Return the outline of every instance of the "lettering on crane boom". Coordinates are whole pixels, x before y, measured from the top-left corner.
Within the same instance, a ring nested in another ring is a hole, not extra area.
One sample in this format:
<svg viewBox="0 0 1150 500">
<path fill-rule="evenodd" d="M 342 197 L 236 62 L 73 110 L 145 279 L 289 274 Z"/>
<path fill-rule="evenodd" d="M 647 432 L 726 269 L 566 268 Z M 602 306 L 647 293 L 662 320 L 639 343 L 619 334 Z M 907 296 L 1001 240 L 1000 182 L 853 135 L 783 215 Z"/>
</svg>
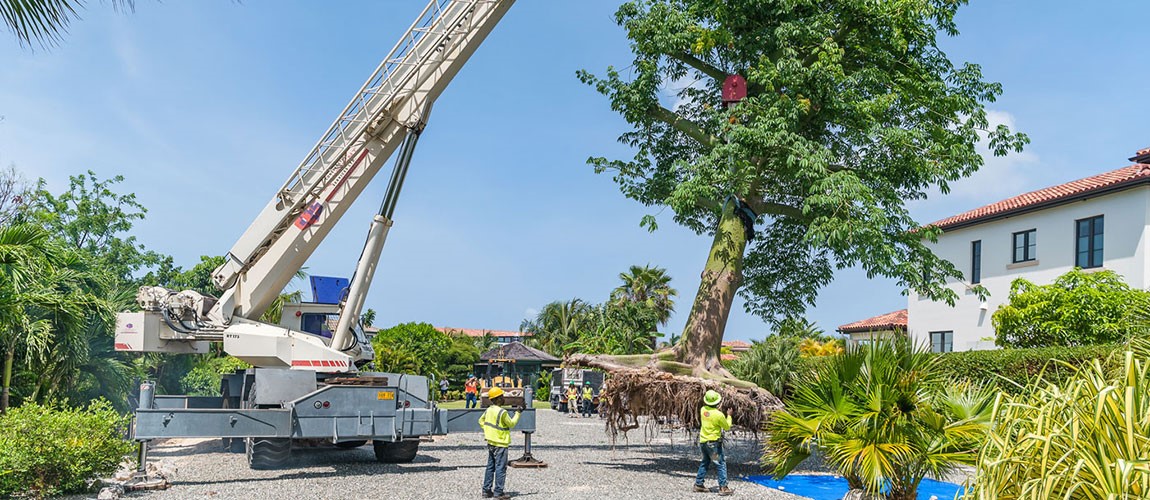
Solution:
<svg viewBox="0 0 1150 500">
<path fill-rule="evenodd" d="M 295 222 L 294 225 L 301 230 L 305 229 L 314 223 L 318 219 L 324 208 L 321 202 L 314 202 L 301 213 Z"/>
</svg>

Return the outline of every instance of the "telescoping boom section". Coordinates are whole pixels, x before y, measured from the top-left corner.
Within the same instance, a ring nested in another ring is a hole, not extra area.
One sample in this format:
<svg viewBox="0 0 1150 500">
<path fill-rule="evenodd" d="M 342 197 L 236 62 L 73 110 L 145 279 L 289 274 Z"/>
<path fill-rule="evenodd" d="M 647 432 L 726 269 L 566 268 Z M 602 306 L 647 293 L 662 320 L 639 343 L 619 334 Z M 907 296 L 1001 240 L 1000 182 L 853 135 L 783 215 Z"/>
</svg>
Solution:
<svg viewBox="0 0 1150 500">
<path fill-rule="evenodd" d="M 143 287 L 137 299 L 143 312 L 122 314 L 117 321 L 116 350 L 158 352 L 205 352 L 209 341 L 222 341 L 226 352 L 259 367 L 286 367 L 327 372 L 355 371 L 355 364 L 370 360 L 373 355 L 357 323 L 344 314 L 331 338 L 302 332 L 287 326 L 257 322 L 390 157 L 404 144 L 414 145 L 414 139 L 423 128 L 432 104 L 510 7 L 514 0 L 432 0 L 327 130 L 226 255 L 224 264 L 213 272 L 213 280 L 222 292 L 218 299 L 190 291 L 177 292 L 158 287 Z M 389 211 L 376 216 L 365 256 L 376 259 L 391 222 Z M 358 312 L 371 281 L 360 278 L 344 304 Z M 411 153 L 405 146 L 402 170 L 398 163 L 390 181 L 400 183 Z M 374 272 L 374 263 L 362 264 L 356 270 Z M 387 192 L 398 194 L 398 186 L 391 186 Z"/>
</svg>

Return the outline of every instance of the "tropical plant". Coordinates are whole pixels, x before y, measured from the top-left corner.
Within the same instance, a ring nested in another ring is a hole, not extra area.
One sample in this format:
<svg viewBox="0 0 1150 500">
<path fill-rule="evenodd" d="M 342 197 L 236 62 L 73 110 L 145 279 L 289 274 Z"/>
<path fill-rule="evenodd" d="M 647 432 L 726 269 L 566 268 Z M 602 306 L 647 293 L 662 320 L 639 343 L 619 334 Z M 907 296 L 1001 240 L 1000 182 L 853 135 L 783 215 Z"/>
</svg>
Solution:
<svg viewBox="0 0 1150 500">
<path fill-rule="evenodd" d="M 182 393 L 194 396 L 220 396 L 221 376 L 234 373 L 238 370 L 250 368 L 251 365 L 237 358 L 230 356 L 209 356 L 205 355 L 199 359 L 190 371 L 181 378 Z"/>
<path fill-rule="evenodd" d="M 804 317 L 794 316 L 787 316 L 774 324 L 774 335 L 785 337 L 801 339 L 809 339 L 823 340 L 825 336 L 824 331 L 820 328 L 812 321 Z"/>
<path fill-rule="evenodd" d="M 739 379 L 753 383 L 775 395 L 785 400 L 786 396 L 793 388 L 793 379 L 799 366 L 800 353 L 793 339 L 774 335 L 762 341 L 754 341 L 750 349 L 742 354 L 738 359 L 730 363 L 729 370 Z"/>
<path fill-rule="evenodd" d="M 1019 395 L 1002 395 L 994 407 L 992 428 L 986 443 L 982 447 L 974 480 L 964 497 L 971 499 L 994 498 L 1004 500 L 1040 498 L 1060 498 L 1126 500 L 1150 498 L 1150 339 L 1134 339 L 1120 354 L 1120 369 L 1109 370 L 1100 359 L 1081 365 L 1067 365 L 1077 374 L 1061 384 L 1040 379 Z"/>
<path fill-rule="evenodd" d="M 369 308 L 361 314 L 361 324 L 365 327 L 372 327 L 378 313 L 374 309 Z"/>
<path fill-rule="evenodd" d="M 973 465 L 988 426 L 993 397 L 991 392 L 978 386 L 947 384 L 939 375 L 939 358 L 903 339 L 881 340 L 868 346 L 850 348 L 818 365 L 812 373 L 803 374 L 785 411 L 775 412 L 769 425 L 764 460 L 778 477 L 786 475 L 816 450 L 846 479 L 851 488 L 868 496 L 897 500 L 917 499 L 917 488 L 924 477 L 942 478 L 961 465 Z"/>
<path fill-rule="evenodd" d="M 17 39 L 22 46 L 32 45 L 34 42 L 42 47 L 48 47 L 57 44 L 72 21 L 80 17 L 77 11 L 86 3 L 82 0 L 0 0 L 0 18 L 5 26 Z M 129 10 L 133 8 L 134 0 L 110 0 L 111 5 L 118 10 Z"/>
<path fill-rule="evenodd" d="M 1076 268 L 1059 277 L 1050 285 L 1037 285 L 1022 278 L 1015 279 L 1012 283 L 1008 301 L 991 316 L 996 333 L 996 344 L 1006 347 L 1032 347 L 1075 346 L 1123 342 L 1141 328 L 1136 306 L 1150 302 L 1150 293 L 1130 287 L 1117 273 L 1107 270 L 1088 273 Z"/>
<path fill-rule="evenodd" d="M 561 355 L 565 353 L 565 348 L 579 338 L 581 332 L 594 328 L 595 323 L 593 307 L 577 297 L 566 302 L 556 301 L 544 306 L 533 321 L 526 322 L 520 326 L 522 330 L 532 333 L 530 342 L 532 346 L 554 355 Z"/>
<path fill-rule="evenodd" d="M 674 299 L 679 293 L 670 286 L 671 278 L 664 269 L 647 265 L 642 267 L 638 266 L 630 266 L 628 272 L 618 274 L 622 284 L 613 290 L 611 294 L 611 301 L 620 305 L 626 303 L 641 304 L 654 311 L 654 316 L 658 325 L 665 325 L 674 311 Z"/>
<path fill-rule="evenodd" d="M 804 338 L 798 343 L 797 348 L 800 354 L 805 357 L 831 356 L 840 354 L 844 351 L 840 341 L 836 339 L 831 339 L 820 342 L 821 341 L 811 338 Z"/>
<path fill-rule="evenodd" d="M 552 372 L 549 370 L 544 370 L 539 375 L 534 394 L 534 399 L 540 401 L 550 401 L 550 394 L 552 379 Z"/>
</svg>

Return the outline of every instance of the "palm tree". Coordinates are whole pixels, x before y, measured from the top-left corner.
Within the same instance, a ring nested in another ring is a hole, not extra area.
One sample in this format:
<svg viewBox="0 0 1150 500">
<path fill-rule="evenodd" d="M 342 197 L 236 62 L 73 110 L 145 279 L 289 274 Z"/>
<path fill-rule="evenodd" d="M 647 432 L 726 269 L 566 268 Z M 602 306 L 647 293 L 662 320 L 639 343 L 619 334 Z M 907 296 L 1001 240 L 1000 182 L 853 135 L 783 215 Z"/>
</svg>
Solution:
<svg viewBox="0 0 1150 500">
<path fill-rule="evenodd" d="M 547 304 L 538 314 L 534 321 L 526 321 L 521 325 L 521 329 L 533 333 L 531 344 L 540 349 L 552 354 L 561 355 L 567 350 L 567 346 L 577 339 L 581 332 L 594 328 L 594 308 L 579 298 L 574 298 L 569 301 L 563 302 L 558 301 Z"/>
<path fill-rule="evenodd" d="M 775 476 L 784 476 L 817 449 L 846 479 L 853 490 L 860 490 L 865 497 L 895 500 L 917 499 L 917 488 L 923 477 L 941 478 L 962 465 L 973 465 L 989 427 L 993 396 L 983 388 L 948 384 L 942 378 L 938 357 L 931 355 L 927 349 L 913 346 L 905 339 L 879 341 L 869 346 L 849 348 L 844 354 L 830 358 L 801 380 L 785 410 L 775 413 L 768 427 L 769 436 L 764 461 L 773 464 Z"/>
<path fill-rule="evenodd" d="M 15 35 L 21 45 L 30 45 L 34 42 L 43 47 L 51 46 L 58 42 L 72 20 L 79 18 L 77 10 L 85 5 L 84 0 L 0 0 L 0 18 L 7 29 Z M 116 10 L 132 10 L 135 0 L 110 0 L 109 2 Z"/>
<path fill-rule="evenodd" d="M 662 268 L 646 266 L 641 267 L 632 265 L 627 272 L 618 275 L 623 284 L 614 289 L 611 295 L 612 300 L 618 303 L 627 302 L 646 305 L 656 313 L 657 324 L 665 325 L 674 311 L 674 299 L 678 294 L 677 290 L 670 287 L 671 277 L 666 274 L 666 270 Z"/>
</svg>

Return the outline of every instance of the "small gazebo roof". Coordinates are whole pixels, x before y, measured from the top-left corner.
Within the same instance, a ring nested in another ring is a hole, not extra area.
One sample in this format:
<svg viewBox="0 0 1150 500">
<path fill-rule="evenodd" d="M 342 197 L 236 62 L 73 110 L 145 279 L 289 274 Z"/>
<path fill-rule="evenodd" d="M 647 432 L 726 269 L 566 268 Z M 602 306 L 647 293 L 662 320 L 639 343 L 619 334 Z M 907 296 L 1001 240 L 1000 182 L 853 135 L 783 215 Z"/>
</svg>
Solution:
<svg viewBox="0 0 1150 500">
<path fill-rule="evenodd" d="M 533 362 L 538 362 L 542 364 L 560 363 L 561 360 L 543 351 L 529 347 L 519 342 L 512 342 L 505 345 L 496 347 L 482 354 L 480 357 L 482 361 L 511 360 L 518 362 L 524 361 Z"/>
</svg>

